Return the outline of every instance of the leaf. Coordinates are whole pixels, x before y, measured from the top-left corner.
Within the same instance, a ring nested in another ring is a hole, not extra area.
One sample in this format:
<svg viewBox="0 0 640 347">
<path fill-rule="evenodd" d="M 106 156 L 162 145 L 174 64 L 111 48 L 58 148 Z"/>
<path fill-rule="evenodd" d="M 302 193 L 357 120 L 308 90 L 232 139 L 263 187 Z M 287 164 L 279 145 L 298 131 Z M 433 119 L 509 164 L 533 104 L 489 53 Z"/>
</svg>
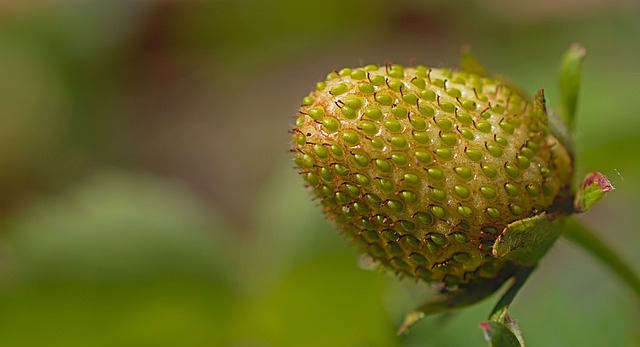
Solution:
<svg viewBox="0 0 640 347">
<path fill-rule="evenodd" d="M 511 315 L 505 310 L 504 314 L 500 317 L 499 323 L 501 323 L 507 327 L 516 337 L 521 345 L 524 346 L 524 341 L 521 330 L 520 329 L 518 325 Z"/>
<path fill-rule="evenodd" d="M 561 62 L 559 74 L 559 85 L 561 101 L 561 115 L 571 130 L 577 107 L 577 101 L 582 72 L 582 63 L 587 51 L 575 42 L 564 55 Z"/>
<path fill-rule="evenodd" d="M 481 323 L 480 327 L 483 331 L 484 338 L 490 347 L 524 347 L 520 342 L 516 336 L 508 327 L 501 323 L 492 321 L 488 321 Z"/>
<path fill-rule="evenodd" d="M 590 172 L 585 178 L 580 186 L 577 190 L 574 202 L 574 210 L 579 213 L 588 211 L 590 209 L 610 191 L 614 189 L 610 181 L 602 174 L 598 172 Z"/>
<path fill-rule="evenodd" d="M 511 261 L 515 264 L 522 266 L 532 266 L 536 264 L 540 258 L 546 254 L 559 235 L 559 229 L 552 226 L 545 212 L 536 216 L 520 220 L 512 223 L 507 226 L 497 239 L 493 247 L 493 256 Z"/>
</svg>

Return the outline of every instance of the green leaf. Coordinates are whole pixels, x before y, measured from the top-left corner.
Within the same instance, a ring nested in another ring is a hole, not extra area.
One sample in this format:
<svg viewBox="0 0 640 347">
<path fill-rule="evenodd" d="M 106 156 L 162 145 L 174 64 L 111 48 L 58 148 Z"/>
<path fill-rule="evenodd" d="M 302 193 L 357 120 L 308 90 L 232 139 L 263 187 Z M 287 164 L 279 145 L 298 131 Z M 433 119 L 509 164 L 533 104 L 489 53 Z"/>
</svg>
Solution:
<svg viewBox="0 0 640 347">
<path fill-rule="evenodd" d="M 561 115 L 570 129 L 572 128 L 577 106 L 577 101 L 582 72 L 582 61 L 586 54 L 586 50 L 575 42 L 564 55 L 561 62 L 559 74 L 559 84 L 561 100 Z"/>
<path fill-rule="evenodd" d="M 508 313 L 506 309 L 503 314 L 498 318 L 497 322 L 502 324 L 507 327 L 510 331 L 518 340 L 520 344 L 524 346 L 524 341 L 521 330 L 516 322 L 509 313 Z"/>
<path fill-rule="evenodd" d="M 518 339 L 514 333 L 504 324 L 492 321 L 488 321 L 486 322 L 482 322 L 480 326 L 483 331 L 484 338 L 490 347 L 521 347 L 523 346 Z"/>
<path fill-rule="evenodd" d="M 493 247 L 493 253 L 495 257 L 502 258 L 521 266 L 534 266 L 542 256 L 544 256 L 559 236 L 559 229 L 552 226 L 550 221 L 547 217 L 546 212 L 539 215 L 514 222 L 508 225 L 498 238 Z"/>
<path fill-rule="evenodd" d="M 574 210 L 579 213 L 587 211 L 596 203 L 603 198 L 610 191 L 614 189 L 610 181 L 602 174 L 598 172 L 589 172 L 586 176 L 579 188 L 578 187 L 574 201 Z"/>
</svg>

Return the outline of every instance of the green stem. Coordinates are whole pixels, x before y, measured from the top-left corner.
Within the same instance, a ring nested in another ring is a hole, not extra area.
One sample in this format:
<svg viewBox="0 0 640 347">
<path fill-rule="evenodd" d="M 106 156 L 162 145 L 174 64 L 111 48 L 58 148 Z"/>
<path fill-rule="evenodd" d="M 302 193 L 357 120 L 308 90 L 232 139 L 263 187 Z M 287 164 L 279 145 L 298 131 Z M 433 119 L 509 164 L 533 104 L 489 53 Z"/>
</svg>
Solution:
<svg viewBox="0 0 640 347">
<path fill-rule="evenodd" d="M 630 266 L 611 248 L 602 240 L 585 226 L 572 219 L 568 223 L 563 233 L 565 237 L 589 252 L 616 273 L 634 292 L 640 299 L 640 279 Z"/>
</svg>

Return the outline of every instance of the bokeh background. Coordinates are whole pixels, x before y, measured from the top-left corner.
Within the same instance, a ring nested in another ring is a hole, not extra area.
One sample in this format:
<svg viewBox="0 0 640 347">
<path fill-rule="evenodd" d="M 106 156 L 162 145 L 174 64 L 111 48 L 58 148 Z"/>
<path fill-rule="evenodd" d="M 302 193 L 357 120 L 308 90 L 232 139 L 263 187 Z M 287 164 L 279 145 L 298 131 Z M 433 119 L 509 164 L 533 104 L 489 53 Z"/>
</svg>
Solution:
<svg viewBox="0 0 640 347">
<path fill-rule="evenodd" d="M 481 1 L 355 0 L 298 1 L 294 0 L 92 0 L 3 0 L 0 4 L 0 346 L 176 346 L 180 347 L 231 346 L 484 346 L 479 325 L 497 298 L 451 316 L 427 318 L 406 336 L 394 336 L 404 314 L 428 294 L 428 288 L 359 267 L 357 256 L 323 218 L 292 168 L 287 134 L 302 97 L 328 72 L 346 66 L 391 62 L 410 65 L 412 61 L 436 67 L 456 65 L 459 45 L 469 43 L 492 71 L 509 76 L 532 92 L 544 86 L 550 106 L 557 105 L 556 71 L 560 56 L 573 41 L 588 48 L 576 134 L 579 176 L 596 169 L 610 176 L 617 190 L 583 218 L 640 272 L 640 232 L 636 218 L 640 193 L 640 2 L 632 0 L 485 0 Z M 565 241 L 558 243 L 511 307 L 530 346 L 640 346 L 640 300 L 603 267 Z"/>
</svg>

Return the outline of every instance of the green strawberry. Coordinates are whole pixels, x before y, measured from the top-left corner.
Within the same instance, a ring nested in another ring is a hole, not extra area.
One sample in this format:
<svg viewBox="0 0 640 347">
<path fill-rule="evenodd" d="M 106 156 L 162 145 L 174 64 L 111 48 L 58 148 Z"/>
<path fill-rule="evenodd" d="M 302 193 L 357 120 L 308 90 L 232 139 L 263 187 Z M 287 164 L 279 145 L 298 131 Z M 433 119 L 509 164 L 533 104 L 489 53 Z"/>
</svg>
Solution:
<svg viewBox="0 0 640 347">
<path fill-rule="evenodd" d="M 531 99 L 505 80 L 489 75 L 466 47 L 462 53 L 460 70 L 420 67 L 405 68 L 399 65 L 369 66 L 332 72 L 303 101 L 292 135 L 292 150 L 298 170 L 317 197 L 325 213 L 354 244 L 381 266 L 401 276 L 443 285 L 442 295 L 430 299 L 407 314 L 399 332 L 405 331 L 423 317 L 467 306 L 486 298 L 511 280 L 486 322 L 480 325 L 489 345 L 523 345 L 522 334 L 508 312 L 509 305 L 544 255 L 561 235 L 593 254 L 622 279 L 640 296 L 640 279 L 624 260 L 586 227 L 571 219 L 570 215 L 588 211 L 614 187 L 600 172 L 589 172 L 578 187 L 572 185 L 573 162 L 571 132 L 574 122 L 584 49 L 575 43 L 562 58 L 559 77 L 560 116 L 547 112 L 542 89 Z"/>
<path fill-rule="evenodd" d="M 471 72 L 436 68 L 369 65 L 361 68 L 347 68 L 331 73 L 303 100 L 292 136 L 296 164 L 300 173 L 318 198 L 326 214 L 345 235 L 383 267 L 405 276 L 431 282 L 441 282 L 448 286 L 496 277 L 508 262 L 496 255 L 494 245 L 505 228 L 513 222 L 544 214 L 550 219 L 563 208 L 568 197 L 572 171 L 570 153 L 550 131 L 542 91 L 532 100 L 502 80 Z"/>
</svg>

